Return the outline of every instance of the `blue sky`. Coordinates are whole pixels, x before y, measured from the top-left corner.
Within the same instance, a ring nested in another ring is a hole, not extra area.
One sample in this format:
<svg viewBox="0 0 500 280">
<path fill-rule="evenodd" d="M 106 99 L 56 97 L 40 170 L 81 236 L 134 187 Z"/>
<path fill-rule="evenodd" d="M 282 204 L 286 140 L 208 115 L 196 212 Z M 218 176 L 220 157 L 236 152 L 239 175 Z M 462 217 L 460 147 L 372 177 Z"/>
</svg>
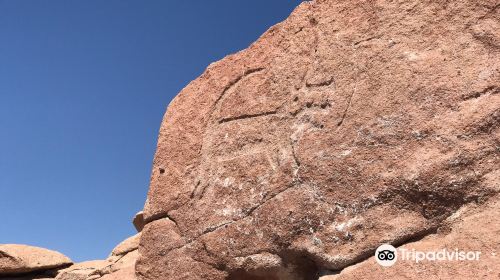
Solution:
<svg viewBox="0 0 500 280">
<path fill-rule="evenodd" d="M 271 26 L 283 20 L 302 1 L 280 0 L 216 0 L 212 1 L 116 0 L 53 0 L 49 1 L 27 0 L 0 0 L 0 243 L 16 243 L 29 244 L 57 250 L 77 261 L 105 258 L 117 243 L 135 233 L 131 220 L 134 214 L 143 207 L 147 192 L 151 167 L 159 126 L 166 107 L 171 100 L 187 83 L 201 74 L 208 64 L 246 47 Z"/>
</svg>

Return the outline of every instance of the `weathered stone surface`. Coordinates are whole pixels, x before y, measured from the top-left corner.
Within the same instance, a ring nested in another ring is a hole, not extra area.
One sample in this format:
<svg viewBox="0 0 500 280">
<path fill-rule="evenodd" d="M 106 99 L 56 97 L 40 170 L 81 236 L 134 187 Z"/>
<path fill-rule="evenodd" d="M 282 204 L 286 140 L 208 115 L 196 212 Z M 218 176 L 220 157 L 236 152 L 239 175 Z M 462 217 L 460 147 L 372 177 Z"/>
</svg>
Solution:
<svg viewBox="0 0 500 280">
<path fill-rule="evenodd" d="M 500 275 L 499 262 L 500 264 L 500 216 L 500 200 L 496 198 L 484 207 L 464 207 L 448 219 L 440 232 L 430 235 L 419 241 L 406 244 L 401 247 L 410 250 L 416 250 L 425 252 L 446 249 L 452 251 L 456 248 L 462 251 L 480 251 L 479 261 L 422 261 L 418 263 L 398 259 L 395 265 L 389 268 L 384 268 L 376 263 L 374 257 L 353 266 L 347 268 L 335 275 L 321 277 L 320 280 L 337 280 L 362 279 L 369 275 L 373 279 L 472 279 L 498 279 Z"/>
<path fill-rule="evenodd" d="M 93 275 L 95 275 L 97 271 L 113 264 L 109 261 L 103 260 L 97 260 L 95 261 L 88 261 L 80 263 L 75 264 L 70 267 L 59 271 L 58 276 L 57 274 L 56 279 L 61 280 L 86 280 Z"/>
<path fill-rule="evenodd" d="M 135 279 L 135 274 L 130 272 L 130 271 L 134 272 L 136 261 L 138 257 L 138 245 L 140 238 L 140 232 L 122 242 L 117 246 L 115 248 L 106 260 L 89 261 L 75 264 L 65 269 L 59 270 L 55 279 L 60 280 L 86 280 L 109 279 L 122 279 L 126 280 L 131 279 Z"/>
<path fill-rule="evenodd" d="M 122 242 L 114 248 L 111 254 L 115 256 L 123 255 L 127 253 L 138 249 L 141 234 L 139 233 L 129 238 L 128 238 Z"/>
<path fill-rule="evenodd" d="M 41 271 L 58 268 L 62 268 L 72 264 L 72 262 L 69 258 L 58 252 L 42 248 L 32 246 L 16 244 L 0 244 L 0 275 L 10 275 L 27 273 L 37 271 Z"/>
<path fill-rule="evenodd" d="M 120 270 L 117 271 L 110 274 L 105 275 L 98 279 L 105 280 L 135 280 L 135 272 L 134 267 L 127 267 L 127 268 Z"/>
<path fill-rule="evenodd" d="M 135 250 L 133 251 L 126 253 L 128 254 L 117 256 L 111 256 L 108 260 L 111 264 L 99 270 L 98 273 L 101 275 L 109 274 L 117 271 L 131 267 L 135 267 L 136 261 L 138 257 L 138 252 L 139 251 Z"/>
<path fill-rule="evenodd" d="M 323 270 L 341 270 L 367 258 L 380 243 L 391 243 L 398 246 L 442 228 L 456 211 L 465 205 L 482 205 L 499 192 L 499 180 L 496 174 L 499 164 L 500 65 L 498 1 L 368 1 L 319 0 L 302 3 L 287 20 L 273 27 L 247 49 L 210 65 L 202 75 L 181 91 L 168 108 L 161 127 L 144 215 L 147 224 L 143 230 L 136 269 L 139 279 L 316 279 Z"/>
<path fill-rule="evenodd" d="M 135 279 L 135 265 L 138 255 L 137 249 L 120 255 L 111 255 L 108 259 L 104 260 L 90 261 L 79 263 L 65 269 L 59 271 L 55 279 L 60 280 L 86 280 L 109 279 L 121 279 L 126 280 L 131 279 Z"/>
</svg>

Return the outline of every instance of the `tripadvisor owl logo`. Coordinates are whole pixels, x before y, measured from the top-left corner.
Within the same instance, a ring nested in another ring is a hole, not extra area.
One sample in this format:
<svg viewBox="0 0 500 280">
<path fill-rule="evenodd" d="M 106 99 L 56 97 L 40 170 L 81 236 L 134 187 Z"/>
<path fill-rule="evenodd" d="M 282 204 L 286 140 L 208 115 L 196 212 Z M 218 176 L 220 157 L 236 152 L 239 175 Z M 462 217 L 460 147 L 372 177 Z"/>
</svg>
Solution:
<svg viewBox="0 0 500 280">
<path fill-rule="evenodd" d="M 413 249 L 403 248 L 396 249 L 396 248 L 389 244 L 382 244 L 375 251 L 375 261 L 382 266 L 387 267 L 393 266 L 398 259 L 398 253 L 399 253 L 400 261 L 411 261 L 417 263 L 425 261 L 479 261 L 481 253 L 480 251 L 466 251 L 456 248 L 452 250 L 444 248 L 432 251 L 421 251 Z"/>
<path fill-rule="evenodd" d="M 391 245 L 387 244 L 381 244 L 383 245 L 379 246 L 375 252 L 375 258 L 378 264 L 387 267 L 391 266 L 395 264 L 397 260 L 397 252 L 396 248 Z"/>
</svg>

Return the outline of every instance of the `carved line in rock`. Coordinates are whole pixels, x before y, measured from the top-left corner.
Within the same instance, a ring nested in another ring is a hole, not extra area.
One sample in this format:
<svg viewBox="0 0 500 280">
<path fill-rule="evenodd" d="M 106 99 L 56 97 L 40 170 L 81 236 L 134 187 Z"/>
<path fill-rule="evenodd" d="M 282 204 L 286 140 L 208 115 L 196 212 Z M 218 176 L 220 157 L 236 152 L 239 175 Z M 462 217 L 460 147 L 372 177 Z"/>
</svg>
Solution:
<svg viewBox="0 0 500 280">
<path fill-rule="evenodd" d="M 348 99 L 347 104 L 345 108 L 341 118 L 337 125 L 339 127 L 343 124 L 346 118 L 348 111 L 351 106 L 353 97 L 355 95 L 357 87 L 357 77 L 355 81 L 354 87 Z"/>
<path fill-rule="evenodd" d="M 237 223 L 237 222 L 250 216 L 258 209 L 265 204 L 270 201 L 277 196 L 301 184 L 295 184 L 284 190 L 270 197 L 266 200 L 260 204 L 250 209 L 247 212 L 245 216 L 239 219 L 221 224 L 204 231 L 203 233 L 184 245 L 176 247 L 175 249 L 181 248 L 187 245 L 192 243 L 202 236 L 206 234 L 217 230 L 230 224 Z M 401 245 L 406 243 L 411 242 L 416 239 L 422 238 L 429 234 L 433 233 L 440 224 L 437 224 L 432 227 L 423 229 L 419 231 L 406 236 L 404 240 L 397 240 L 392 243 L 396 245 L 400 244 Z M 371 256 L 373 252 L 374 248 L 369 248 L 365 251 L 361 252 L 361 254 L 356 257 L 352 259 L 347 261 L 345 265 L 338 271 L 340 271 L 346 267 L 350 266 L 363 261 Z M 391 200 L 392 195 L 388 195 L 384 198 L 386 202 Z M 314 259 L 318 259 L 319 257 L 314 255 L 310 255 L 309 258 Z M 301 166 L 298 160 L 295 156 L 297 166 Z M 461 206 L 471 201 L 463 201 Z M 295 153 L 293 149 L 293 144 L 291 144 L 293 154 Z M 208 254 L 210 252 L 207 250 Z M 373 207 L 374 205 L 370 206 Z"/>
<path fill-rule="evenodd" d="M 192 192 L 191 197 L 196 197 L 199 199 L 202 197 L 205 191 L 206 185 L 202 182 L 205 177 L 204 170 L 204 163 L 207 162 L 208 154 L 208 150 L 210 146 L 212 146 L 214 134 L 210 132 L 217 131 L 217 125 L 223 122 L 217 122 L 214 118 L 215 113 L 220 110 L 221 102 L 224 98 L 229 90 L 238 85 L 239 82 L 253 74 L 257 73 L 266 69 L 262 67 L 246 70 L 243 74 L 239 76 L 234 80 L 229 83 L 224 89 L 220 95 L 216 100 L 210 113 L 205 130 L 203 134 L 202 145 L 200 151 L 201 161 L 198 167 L 197 183 Z"/>
<path fill-rule="evenodd" d="M 258 209 L 279 195 L 293 188 L 301 185 L 299 182 L 278 193 L 270 197 L 261 204 L 250 209 L 245 216 L 239 219 L 224 223 L 209 230 L 201 234 L 182 245 L 177 246 L 168 251 L 176 250 L 191 245 L 206 234 L 213 232 L 228 225 L 239 222 L 239 221 L 249 217 Z M 415 232 L 409 234 L 391 242 L 394 246 L 401 246 L 408 243 L 415 242 L 430 234 L 433 234 L 442 224 L 439 222 Z M 347 267 L 363 261 L 372 256 L 376 248 L 367 248 L 355 257 L 344 262 L 335 272 L 339 272 Z M 382 204 L 387 203 L 399 195 L 397 191 L 400 189 L 390 189 L 380 195 L 380 199 L 376 199 L 379 203 L 368 203 L 366 209 L 360 209 L 360 213 L 373 207 Z M 322 257 L 309 252 L 301 251 L 299 253 L 310 259 L 317 264 L 318 269 L 326 269 L 319 264 L 323 262 Z M 475 202 L 469 199 L 458 206 L 466 205 L 468 203 Z M 445 217 L 441 217 L 441 221 L 452 215 L 454 213 L 449 213 Z M 274 254 L 280 254 L 280 252 L 271 252 Z M 495 194 L 490 194 L 485 196 L 488 197 Z M 246 257 L 243 255 L 239 257 Z M 361 208 L 365 208 L 362 205 Z M 220 269 L 215 267 L 213 268 Z"/>
<path fill-rule="evenodd" d="M 334 82 L 334 78 L 332 77 L 327 80 L 323 81 L 319 83 L 308 83 L 307 80 L 305 86 L 309 88 L 320 87 L 329 86 L 333 84 Z"/>
<path fill-rule="evenodd" d="M 366 210 L 380 204 L 388 204 L 398 197 L 402 197 L 410 206 L 414 203 L 420 204 L 418 197 L 429 197 L 424 193 L 429 191 L 427 190 L 421 190 L 423 191 L 422 195 L 419 194 L 417 188 L 417 193 L 413 194 L 408 192 L 406 187 L 395 186 L 395 187 L 387 190 L 380 194 L 375 203 L 367 203 L 366 206 L 361 205 L 358 214 Z M 294 187 L 302 185 L 297 180 L 296 183 L 288 188 L 268 198 L 260 204 L 250 209 L 247 212 L 245 216 L 239 219 L 221 224 L 208 230 L 186 243 L 172 249 L 178 249 L 193 243 L 205 234 L 215 231 L 230 224 L 237 223 L 237 222 L 250 216 L 258 209 L 279 195 L 289 190 Z M 442 225 L 440 221 L 428 227 L 416 232 L 411 233 L 400 240 L 394 240 L 392 243 L 396 245 L 408 243 L 432 233 L 437 228 Z M 360 262 L 369 257 L 370 257 L 373 252 L 374 248 L 367 248 L 355 257 L 346 261 L 339 269 L 339 271 L 356 263 Z M 452 208 L 458 209 L 459 207 L 468 203 L 472 203 L 477 202 L 494 195 L 494 193 L 484 193 L 477 196 L 472 196 L 465 200 L 457 201 L 456 205 Z M 315 262 L 321 262 L 321 256 L 319 256 L 309 253 L 308 258 L 315 260 Z M 440 217 L 439 220 L 442 221 L 454 213 L 446 213 L 446 215 Z M 429 219 L 433 219 L 422 212 L 422 215 Z M 301 165 L 298 161 L 296 165 Z"/>
<path fill-rule="evenodd" d="M 262 112 L 264 113 L 250 114 L 243 114 L 239 116 L 224 118 L 219 121 L 219 124 L 238 120 L 254 118 L 259 117 L 272 115 L 277 113 L 277 110 L 272 110 L 274 111 Z"/>
<path fill-rule="evenodd" d="M 464 101 L 472 99 L 478 98 L 485 95 L 494 95 L 500 93 L 500 87 L 496 86 L 489 86 L 489 87 L 482 89 L 484 90 L 472 92 L 468 94 L 463 95 L 462 98 Z"/>
<path fill-rule="evenodd" d="M 348 111 L 350 108 L 352 104 L 352 100 L 354 96 L 356 93 L 358 83 L 359 75 L 361 74 L 357 63 L 356 47 L 359 43 L 364 42 L 368 40 L 376 39 L 381 37 L 381 35 L 379 36 L 375 36 L 371 38 L 365 39 L 367 40 L 362 40 L 356 43 L 354 43 L 353 48 L 353 69 L 352 69 L 355 78 L 354 85 L 353 89 L 348 99 L 347 104 L 344 111 L 340 121 L 336 124 L 339 128 L 343 125 L 345 120 L 347 116 Z"/>
</svg>

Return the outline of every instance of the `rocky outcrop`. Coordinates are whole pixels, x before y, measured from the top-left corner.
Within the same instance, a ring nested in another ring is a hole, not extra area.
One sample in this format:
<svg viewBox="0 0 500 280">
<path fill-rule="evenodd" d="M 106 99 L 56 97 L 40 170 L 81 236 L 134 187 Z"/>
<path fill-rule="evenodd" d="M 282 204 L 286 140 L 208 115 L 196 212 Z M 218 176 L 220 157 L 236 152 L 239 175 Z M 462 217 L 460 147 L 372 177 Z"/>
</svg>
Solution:
<svg viewBox="0 0 500 280">
<path fill-rule="evenodd" d="M 113 264 L 107 260 L 98 260 L 94 261 L 88 261 L 76 264 L 68 268 L 59 271 L 57 275 L 56 279 L 65 280 L 80 280 L 95 279 L 94 275 L 95 276 L 101 276 L 97 272 Z"/>
<path fill-rule="evenodd" d="M 58 252 L 42 248 L 32 246 L 16 244 L 0 244 L 0 278 L 3 275 L 14 275 L 25 274 L 34 272 L 45 271 L 69 266 L 73 263 L 69 258 Z"/>
<path fill-rule="evenodd" d="M 135 279 L 135 270 L 133 266 L 130 266 L 125 268 L 106 275 L 99 279 L 104 280 L 124 280 Z"/>
<path fill-rule="evenodd" d="M 117 256 L 124 255 L 130 252 L 138 249 L 141 234 L 139 233 L 129 238 L 128 238 L 115 247 L 112 251 L 111 255 L 113 256 Z"/>
<path fill-rule="evenodd" d="M 115 247 L 110 255 L 106 260 L 102 260 L 79 263 L 72 266 L 66 269 L 59 271 L 55 279 L 60 280 L 110 280 L 114 279 L 127 280 L 135 280 L 135 265 L 138 255 L 138 247 L 141 234 L 139 233 L 129 238 L 128 238 Z"/>
<path fill-rule="evenodd" d="M 45 249 L 23 245 L 0 245 L 0 280 L 46 280 L 50 279 L 65 280 L 135 280 L 135 265 L 138 255 L 138 247 L 141 233 L 139 233 L 125 240 L 115 247 L 109 257 L 105 260 L 88 261 L 80 263 L 72 264 L 71 260 L 63 255 L 57 252 Z"/>
<path fill-rule="evenodd" d="M 197 279 L 316 279 L 325 271 L 333 271 L 343 277 L 357 263 L 362 274 L 369 270 L 369 258 L 380 243 L 390 243 L 397 246 L 428 236 L 418 242 L 441 242 L 448 239 L 469 237 L 443 229 L 461 227 L 452 218 L 464 208 L 477 208 L 486 221 L 494 218 L 485 203 L 497 197 L 500 181 L 498 177 L 499 155 L 500 73 L 498 1 L 348 1 L 318 0 L 303 3 L 283 22 L 273 27 L 247 49 L 210 65 L 204 73 L 181 91 L 168 108 L 161 126 L 148 195 L 143 215 L 145 223 L 140 243 L 136 272 L 139 280 Z M 492 238 L 485 248 L 498 250 L 498 239 Z M 499 266 L 490 261 L 486 271 L 498 270 Z M 470 275 L 479 275 L 481 267 L 471 267 Z M 491 230 L 496 231 L 499 224 L 493 224 Z"/>
</svg>

